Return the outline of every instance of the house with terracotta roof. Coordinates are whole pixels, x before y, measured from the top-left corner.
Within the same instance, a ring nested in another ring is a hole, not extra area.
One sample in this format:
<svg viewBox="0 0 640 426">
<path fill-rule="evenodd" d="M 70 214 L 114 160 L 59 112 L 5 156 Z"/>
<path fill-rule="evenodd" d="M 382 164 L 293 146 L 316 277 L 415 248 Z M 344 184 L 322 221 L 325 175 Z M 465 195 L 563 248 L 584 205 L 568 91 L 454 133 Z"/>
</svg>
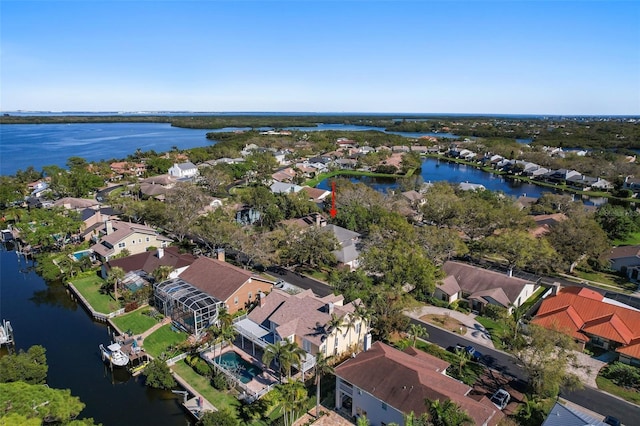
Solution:
<svg viewBox="0 0 640 426">
<path fill-rule="evenodd" d="M 174 246 L 163 248 L 161 247 L 156 249 L 116 259 L 112 259 L 102 264 L 101 274 L 105 279 L 108 275 L 110 270 L 115 267 L 119 267 L 123 269 L 125 273 L 132 272 L 141 271 L 148 275 L 152 275 L 155 270 L 161 266 L 167 266 L 173 269 L 168 278 L 175 278 L 197 259 L 195 256 L 189 253 L 181 253 L 178 247 Z"/>
<path fill-rule="evenodd" d="M 310 289 L 294 294 L 275 288 L 272 292 L 260 298 L 260 303 L 245 318 L 235 322 L 234 326 L 244 339 L 250 341 L 255 352 L 255 344 L 263 348 L 268 344 L 284 340 L 297 343 L 307 354 L 302 367 L 303 371 L 308 371 L 315 363 L 315 354 L 322 353 L 326 356 L 340 357 L 363 346 L 369 330 L 366 321 L 354 314 L 359 300 L 344 304 L 344 297 L 340 295 L 316 296 Z M 329 324 L 333 317 L 341 318 L 343 326 L 332 329 Z"/>
<path fill-rule="evenodd" d="M 497 305 L 509 309 L 522 305 L 536 290 L 539 286 L 534 282 L 507 275 L 507 274 L 488 270 L 460 262 L 448 261 L 442 266 L 446 276 L 442 283 L 436 286 L 433 297 L 450 303 L 459 299 L 467 300 L 474 311 L 482 312 L 485 306 L 489 304 Z"/>
<path fill-rule="evenodd" d="M 96 230 L 97 234 L 91 238 L 96 242 L 90 247 L 96 257 L 103 262 L 106 262 L 126 249 L 131 254 L 141 253 L 145 251 L 150 247 L 167 247 L 173 240 L 160 234 L 153 228 L 140 224 L 108 219 Z"/>
<path fill-rule="evenodd" d="M 640 365 L 640 311 L 610 299 L 595 291 L 580 287 L 568 287 L 558 290 L 556 294 L 544 299 L 532 323 L 568 334 L 584 347 L 586 343 L 609 350 L 613 350 L 619 354 L 619 360 L 627 364 Z"/>
<path fill-rule="evenodd" d="M 259 294 L 270 292 L 274 283 L 253 273 L 248 270 L 237 267 L 224 261 L 223 251 L 218 251 L 218 259 L 203 257 L 197 258 L 194 262 L 178 275 L 180 279 L 207 294 L 223 302 L 229 314 L 234 314 L 239 311 L 250 307 L 252 303 L 257 302 Z"/>
<path fill-rule="evenodd" d="M 550 232 L 551 227 L 567 219 L 566 215 L 562 213 L 555 213 L 553 214 L 547 214 L 535 215 L 531 216 L 536 225 L 536 227 L 530 230 L 530 234 L 536 237 L 540 237 Z"/>
<path fill-rule="evenodd" d="M 485 396 L 471 394 L 471 387 L 446 375 L 446 370 L 450 364 L 431 355 L 413 348 L 402 351 L 380 342 L 375 342 L 371 348 L 344 362 L 335 368 L 336 384 L 335 392 L 337 409 L 348 409 L 353 417 L 366 416 L 372 426 L 378 426 L 395 423 L 401 426 L 405 424 L 405 415 L 412 412 L 418 416 L 428 411 L 426 400 L 443 402 L 449 400 L 461 407 L 473 420 L 475 425 L 491 426 L 496 425 L 505 415 Z"/>
</svg>

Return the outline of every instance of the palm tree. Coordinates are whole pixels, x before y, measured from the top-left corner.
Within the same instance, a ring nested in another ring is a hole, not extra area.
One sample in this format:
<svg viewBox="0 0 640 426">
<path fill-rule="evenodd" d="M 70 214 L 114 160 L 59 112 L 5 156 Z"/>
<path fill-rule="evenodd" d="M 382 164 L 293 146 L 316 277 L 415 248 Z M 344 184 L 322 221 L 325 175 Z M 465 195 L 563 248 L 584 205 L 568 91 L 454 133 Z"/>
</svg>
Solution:
<svg viewBox="0 0 640 426">
<path fill-rule="evenodd" d="M 408 328 L 407 332 L 412 338 L 412 346 L 414 347 L 416 346 L 416 342 L 418 337 L 425 337 L 425 338 L 429 336 L 427 332 L 426 328 L 418 324 L 411 323 Z"/>
<path fill-rule="evenodd" d="M 302 373 L 302 377 L 304 382 L 304 373 L 302 370 L 303 363 L 306 358 L 306 352 L 295 342 L 291 342 L 287 341 L 285 345 L 285 355 L 287 359 L 288 366 L 287 373 L 287 377 L 291 376 L 291 366 L 297 366 Z"/>
<path fill-rule="evenodd" d="M 174 269 L 172 266 L 168 265 L 161 265 L 156 268 L 152 271 L 152 275 L 153 277 L 156 282 L 161 282 L 167 280 L 169 276 Z"/>
<path fill-rule="evenodd" d="M 343 324 L 346 329 L 346 332 L 349 333 L 349 346 L 351 349 L 352 341 L 352 334 L 349 330 L 355 330 L 359 320 L 355 313 L 347 316 L 345 322 L 344 320 Z"/>
<path fill-rule="evenodd" d="M 289 378 L 292 365 L 301 365 L 302 360 L 306 353 L 296 343 L 292 343 L 288 341 L 279 341 L 272 344 L 267 345 L 264 350 L 262 361 L 266 366 L 270 365 L 272 361 L 276 362 L 278 366 L 280 381 L 285 373 Z"/>
<path fill-rule="evenodd" d="M 114 293 L 114 299 L 118 302 L 118 289 L 120 282 L 124 279 L 125 275 L 125 271 L 120 267 L 116 267 L 112 267 L 108 275 L 108 280 L 107 278 L 108 283 L 113 285 Z"/>
<path fill-rule="evenodd" d="M 427 399 L 425 402 L 428 407 L 429 419 L 433 426 L 453 426 L 472 425 L 474 422 L 467 412 L 460 407 L 460 406 L 448 399 L 442 403 L 437 399 L 433 401 Z"/>
<path fill-rule="evenodd" d="M 329 361 L 330 361 L 331 357 L 326 358 L 320 351 L 316 355 L 315 368 L 314 366 L 315 372 L 316 396 L 316 418 L 320 417 L 319 416 L 320 396 L 320 391 L 321 381 L 322 377 L 326 374 L 333 374 L 334 370 Z"/>
<path fill-rule="evenodd" d="M 369 322 L 371 318 L 371 312 L 364 304 L 360 302 L 355 306 L 355 310 L 354 312 L 355 316 L 361 320 L 361 324 L 358 330 L 358 340 L 356 352 L 357 353 L 360 345 L 362 329 L 368 327 Z"/>
<path fill-rule="evenodd" d="M 336 342 L 338 338 L 338 333 L 343 326 L 343 318 L 339 316 L 332 312 L 330 320 L 327 323 L 328 330 L 328 334 L 331 335 L 336 332 L 334 343 L 334 348 Z M 329 351 L 328 350 L 328 345 L 325 346 L 325 352 Z"/>
<path fill-rule="evenodd" d="M 278 391 L 279 390 L 281 396 L 280 401 L 280 405 L 284 414 L 284 420 L 285 426 L 292 426 L 297 417 L 296 413 L 299 411 L 304 409 L 304 403 L 307 397 L 307 392 L 302 382 L 296 381 L 289 381 L 283 384 L 277 386 Z"/>
<path fill-rule="evenodd" d="M 458 358 L 459 376 L 462 377 L 464 368 L 467 364 L 472 358 L 472 357 L 471 353 L 466 350 L 462 349 L 456 349 L 456 353 L 458 356 Z"/>
</svg>

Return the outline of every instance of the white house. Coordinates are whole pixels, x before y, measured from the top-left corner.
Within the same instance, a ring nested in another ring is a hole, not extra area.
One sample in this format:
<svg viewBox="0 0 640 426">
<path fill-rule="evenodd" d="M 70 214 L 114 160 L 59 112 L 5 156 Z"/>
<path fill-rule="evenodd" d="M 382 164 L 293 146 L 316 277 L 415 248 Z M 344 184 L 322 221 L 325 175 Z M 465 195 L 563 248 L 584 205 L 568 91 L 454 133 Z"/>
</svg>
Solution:
<svg viewBox="0 0 640 426">
<path fill-rule="evenodd" d="M 169 170 L 169 175 L 178 178 L 193 178 L 199 174 L 198 169 L 193 163 L 190 162 L 180 163 L 181 164 L 175 163 Z"/>
</svg>

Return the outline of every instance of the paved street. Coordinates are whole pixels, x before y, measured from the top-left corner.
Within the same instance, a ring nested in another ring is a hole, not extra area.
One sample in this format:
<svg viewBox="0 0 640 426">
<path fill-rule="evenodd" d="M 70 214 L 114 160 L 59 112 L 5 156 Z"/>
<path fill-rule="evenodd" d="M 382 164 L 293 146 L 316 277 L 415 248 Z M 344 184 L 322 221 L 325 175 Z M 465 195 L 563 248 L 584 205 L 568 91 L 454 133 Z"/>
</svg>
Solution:
<svg viewBox="0 0 640 426">
<path fill-rule="evenodd" d="M 629 426 L 640 424 L 640 407 L 597 389 L 589 387 L 571 392 L 561 392 L 562 397 L 574 403 L 582 406 L 602 415 L 613 415 Z M 480 350 L 485 356 L 485 365 L 501 373 L 522 381 L 526 381 L 527 375 L 524 370 L 510 354 L 491 348 L 485 344 Z M 458 335 L 419 320 L 415 318 L 410 318 L 411 322 L 424 326 L 429 334 L 428 340 L 444 348 L 457 344 L 477 346 L 487 342 L 482 339 Z M 316 294 L 323 296 L 331 293 L 329 286 L 319 281 L 284 270 L 273 274 L 275 276 L 301 288 L 313 290 Z"/>
</svg>

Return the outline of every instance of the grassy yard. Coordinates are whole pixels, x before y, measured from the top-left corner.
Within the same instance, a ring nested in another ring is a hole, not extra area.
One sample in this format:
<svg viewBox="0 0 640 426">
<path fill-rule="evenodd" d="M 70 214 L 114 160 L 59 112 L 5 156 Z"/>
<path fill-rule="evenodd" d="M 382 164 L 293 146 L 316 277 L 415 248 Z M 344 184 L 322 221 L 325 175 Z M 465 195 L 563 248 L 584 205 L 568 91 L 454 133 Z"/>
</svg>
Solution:
<svg viewBox="0 0 640 426">
<path fill-rule="evenodd" d="M 149 329 L 159 322 L 155 319 L 143 313 L 146 312 L 151 308 L 148 307 L 143 307 L 126 314 L 112 319 L 112 321 L 122 332 L 132 332 L 130 334 L 140 334 Z"/>
<path fill-rule="evenodd" d="M 542 286 L 536 290 L 520 307 L 523 311 L 523 312 L 527 312 L 541 297 L 544 292 L 547 291 L 547 288 Z"/>
<path fill-rule="evenodd" d="M 144 339 L 144 347 L 145 351 L 154 357 L 158 357 L 172 345 L 185 341 L 187 337 L 187 333 L 173 331 L 170 324 L 168 324 L 163 326 Z M 174 356 L 174 354 L 169 354 L 169 356 Z"/>
<path fill-rule="evenodd" d="M 633 232 L 627 239 L 623 240 L 615 240 L 613 241 L 613 245 L 617 246 L 634 245 L 640 245 L 640 232 Z"/>
<path fill-rule="evenodd" d="M 504 335 L 507 330 L 506 326 L 502 322 L 495 321 L 489 318 L 480 316 L 476 316 L 475 320 L 485 327 L 490 334 L 495 347 L 499 349 L 503 349 L 503 344 L 500 336 Z"/>
<path fill-rule="evenodd" d="M 625 389 L 621 387 L 616 385 L 610 380 L 599 375 L 596 378 L 596 382 L 599 389 L 607 392 L 617 396 L 635 404 L 640 404 L 640 392 Z"/>
<path fill-rule="evenodd" d="M 188 365 L 184 361 L 180 361 L 171 368 L 178 374 L 205 398 L 217 408 L 221 409 L 226 407 L 231 408 L 232 412 L 237 413 L 240 402 L 235 396 L 230 393 L 219 391 L 212 386 L 209 379 L 198 374 Z"/>
<path fill-rule="evenodd" d="M 111 295 L 100 293 L 100 289 L 104 282 L 105 281 L 93 273 L 92 275 L 75 279 L 71 282 L 91 305 L 95 311 L 107 314 L 120 309 L 120 305 L 113 299 Z"/>
<path fill-rule="evenodd" d="M 638 285 L 636 283 L 632 283 L 625 278 L 614 274 L 604 272 L 588 271 L 577 269 L 575 272 L 576 276 L 580 279 L 589 281 L 589 284 L 605 288 L 611 290 L 616 290 L 627 293 L 635 291 Z M 606 287 L 597 285 L 600 283 L 605 284 Z"/>
</svg>

